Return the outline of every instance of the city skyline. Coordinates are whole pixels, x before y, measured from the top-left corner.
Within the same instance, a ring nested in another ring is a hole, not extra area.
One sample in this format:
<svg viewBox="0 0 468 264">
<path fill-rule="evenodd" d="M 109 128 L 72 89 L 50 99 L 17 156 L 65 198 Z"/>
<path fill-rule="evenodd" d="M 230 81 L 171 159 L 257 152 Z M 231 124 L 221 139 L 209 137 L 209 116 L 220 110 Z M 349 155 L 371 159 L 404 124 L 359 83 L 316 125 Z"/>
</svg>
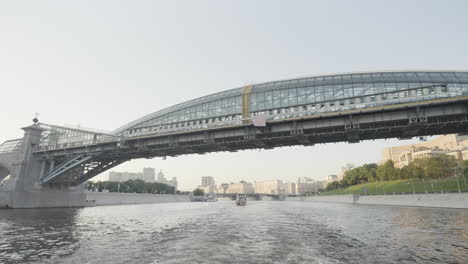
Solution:
<svg viewBox="0 0 468 264">
<path fill-rule="evenodd" d="M 3 73 L 0 83 L 5 100 L 0 106 L 0 117 L 8 122 L 3 125 L 0 141 L 23 136 L 19 127 L 28 126 L 37 111 L 41 122 L 55 124 L 71 124 L 111 131 L 136 118 L 166 107 L 205 95 L 249 84 L 295 77 L 345 72 L 388 70 L 427 69 L 466 70 L 468 54 L 460 52 L 468 43 L 467 37 L 456 30 L 466 23 L 466 3 L 447 5 L 442 2 L 426 1 L 376 3 L 372 1 L 339 1 L 316 2 L 298 1 L 293 4 L 271 1 L 242 2 L 236 5 L 227 3 L 220 5 L 212 1 L 193 3 L 189 1 L 160 3 L 142 2 L 135 7 L 123 2 L 119 3 L 102 1 L 93 4 L 95 12 L 90 13 L 87 5 L 76 3 L 65 6 L 50 2 L 42 4 L 31 2 L 26 6 L 15 2 L 1 3 L 0 13 L 4 27 L 0 25 L 0 69 Z M 222 175 L 220 181 L 251 180 L 252 175 L 262 180 L 279 178 L 292 173 L 291 180 L 297 177 L 310 177 L 316 179 L 338 172 L 344 163 L 360 164 L 379 161 L 381 148 L 418 142 L 417 138 L 407 142 L 391 139 L 362 142 L 357 144 L 338 143 L 305 147 L 288 147 L 271 150 L 253 150 L 234 153 L 217 153 L 150 160 L 134 160 L 119 166 L 114 170 L 134 171 L 138 168 L 153 166 L 178 177 L 182 190 L 198 185 L 198 175 Z M 413 16 L 421 10 L 424 5 L 425 16 Z M 280 19 L 285 13 L 294 14 L 290 19 Z M 106 172 L 92 180 L 106 179 Z M 395 21 L 393 13 L 400 15 Z M 244 14 L 239 20 L 238 12 Z M 48 15 L 43 15 L 45 7 Z"/>
</svg>

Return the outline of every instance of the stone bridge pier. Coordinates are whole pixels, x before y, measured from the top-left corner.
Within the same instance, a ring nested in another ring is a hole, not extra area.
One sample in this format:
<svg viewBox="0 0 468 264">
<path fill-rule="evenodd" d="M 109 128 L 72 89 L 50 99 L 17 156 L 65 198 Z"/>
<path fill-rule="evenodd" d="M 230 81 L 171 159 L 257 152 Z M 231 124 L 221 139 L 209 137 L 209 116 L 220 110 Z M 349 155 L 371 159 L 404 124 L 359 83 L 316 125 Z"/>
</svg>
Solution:
<svg viewBox="0 0 468 264">
<path fill-rule="evenodd" d="M 21 129 L 25 131 L 22 141 L 17 149 L 8 152 L 0 153 L 0 208 L 31 208 L 54 207 L 80 207 L 85 205 L 86 196 L 84 192 L 84 185 L 72 187 L 57 184 L 51 185 L 42 185 L 39 183 L 41 172 L 44 168 L 39 158 L 33 155 L 33 149 L 40 143 L 41 135 L 44 129 L 35 124 Z"/>
</svg>

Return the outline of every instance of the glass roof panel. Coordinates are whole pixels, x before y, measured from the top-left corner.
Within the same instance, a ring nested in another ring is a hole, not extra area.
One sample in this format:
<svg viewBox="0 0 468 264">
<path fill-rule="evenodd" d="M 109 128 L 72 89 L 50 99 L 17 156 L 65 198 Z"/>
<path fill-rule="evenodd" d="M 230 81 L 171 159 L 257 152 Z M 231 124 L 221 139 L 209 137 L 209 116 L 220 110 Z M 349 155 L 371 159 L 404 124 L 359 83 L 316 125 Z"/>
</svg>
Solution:
<svg viewBox="0 0 468 264">
<path fill-rule="evenodd" d="M 23 140 L 21 139 L 17 139 L 13 140 L 10 140 L 5 142 L 0 145 L 0 153 L 4 153 L 17 152 L 19 149 Z"/>
</svg>

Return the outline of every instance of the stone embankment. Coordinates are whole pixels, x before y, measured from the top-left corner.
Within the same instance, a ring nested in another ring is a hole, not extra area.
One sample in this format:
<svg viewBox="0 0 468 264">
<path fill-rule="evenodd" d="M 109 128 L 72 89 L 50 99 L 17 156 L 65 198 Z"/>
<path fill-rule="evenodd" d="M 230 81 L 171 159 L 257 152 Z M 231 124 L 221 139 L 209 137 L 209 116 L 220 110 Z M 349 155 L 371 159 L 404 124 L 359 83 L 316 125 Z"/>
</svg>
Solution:
<svg viewBox="0 0 468 264">
<path fill-rule="evenodd" d="M 335 195 L 313 196 L 304 197 L 293 199 L 287 199 L 290 200 L 297 200 L 315 202 L 325 202 L 338 203 L 359 204 L 385 205 L 402 206 L 432 207 L 449 208 L 455 208 L 468 209 L 468 193 L 445 193 L 441 194 L 419 194 L 397 195 L 361 195 L 357 194 L 343 195 Z"/>
<path fill-rule="evenodd" d="M 190 196 L 186 195 L 176 195 L 154 194 L 147 194 L 125 193 L 101 192 L 86 192 L 86 206 L 113 205 L 138 204 L 164 203 L 183 202 L 191 202 Z"/>
</svg>

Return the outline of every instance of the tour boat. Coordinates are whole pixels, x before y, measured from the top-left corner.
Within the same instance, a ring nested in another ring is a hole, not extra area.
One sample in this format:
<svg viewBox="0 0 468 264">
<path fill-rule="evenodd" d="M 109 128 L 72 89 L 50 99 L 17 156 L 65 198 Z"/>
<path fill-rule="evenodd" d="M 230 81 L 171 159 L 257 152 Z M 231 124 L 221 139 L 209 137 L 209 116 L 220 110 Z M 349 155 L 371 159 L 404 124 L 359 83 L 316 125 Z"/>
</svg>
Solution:
<svg viewBox="0 0 468 264">
<path fill-rule="evenodd" d="M 246 196 L 245 194 L 237 194 L 236 200 L 236 204 L 239 206 L 245 206 L 247 201 Z"/>
</svg>

